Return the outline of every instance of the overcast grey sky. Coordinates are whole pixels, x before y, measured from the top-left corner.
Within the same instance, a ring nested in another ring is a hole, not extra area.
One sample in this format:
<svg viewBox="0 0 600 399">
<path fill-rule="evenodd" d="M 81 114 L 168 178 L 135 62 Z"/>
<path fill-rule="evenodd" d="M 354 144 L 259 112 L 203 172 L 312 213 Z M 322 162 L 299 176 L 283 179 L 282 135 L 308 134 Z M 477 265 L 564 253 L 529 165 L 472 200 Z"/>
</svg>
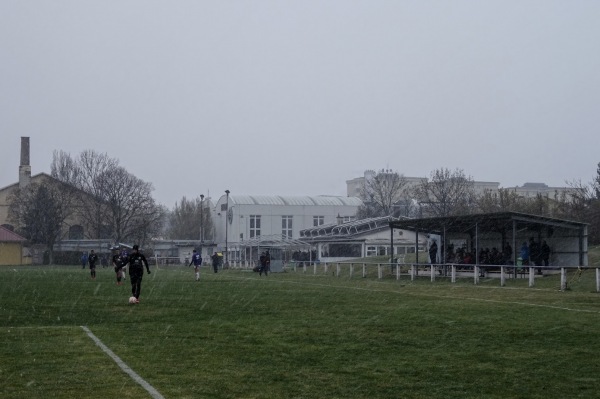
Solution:
<svg viewBox="0 0 600 399">
<path fill-rule="evenodd" d="M 32 173 L 49 172 L 53 150 L 63 150 L 75 156 L 87 148 L 108 153 L 135 175 L 155 185 L 155 199 L 171 208 L 183 195 L 193 199 L 202 193 L 217 198 L 228 188 L 233 194 L 296 195 L 346 195 L 345 181 L 362 175 L 365 169 L 389 168 L 408 176 L 427 176 L 436 168 L 461 169 L 476 180 L 499 182 L 504 187 L 539 181 L 558 187 L 573 179 L 591 182 L 600 158 L 600 1 L 552 0 L 446 1 L 327 1 L 162 1 L 140 0 L 112 1 L 44 1 L 0 0 L 0 188 L 18 180 L 20 136 L 30 136 Z"/>
</svg>

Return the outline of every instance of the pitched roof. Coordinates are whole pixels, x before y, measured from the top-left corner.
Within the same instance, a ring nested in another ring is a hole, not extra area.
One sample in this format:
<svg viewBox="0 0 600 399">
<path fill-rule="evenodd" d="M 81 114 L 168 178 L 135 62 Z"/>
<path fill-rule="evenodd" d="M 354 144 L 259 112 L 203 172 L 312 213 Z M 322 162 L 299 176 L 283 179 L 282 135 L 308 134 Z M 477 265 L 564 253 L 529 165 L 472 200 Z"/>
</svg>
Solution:
<svg viewBox="0 0 600 399">
<path fill-rule="evenodd" d="M 339 224 L 335 223 L 321 225 L 301 230 L 299 235 L 303 239 L 308 239 L 314 237 L 322 238 L 325 237 L 342 237 L 347 238 L 347 237 L 389 229 L 389 223 L 400 219 L 389 216 L 384 216 L 382 217 L 368 218 L 350 221 Z"/>
<path fill-rule="evenodd" d="M 26 241 L 26 239 L 19 235 L 2 226 L 0 226 L 0 242 L 21 242 Z"/>
<path fill-rule="evenodd" d="M 518 222 L 520 226 L 526 227 L 534 229 L 543 226 L 559 227 L 578 230 L 587 225 L 586 223 L 564 220 L 554 218 L 515 212 L 496 212 L 490 213 L 441 217 L 436 217 L 416 219 L 405 219 L 394 221 L 390 221 L 389 226 L 393 228 L 440 234 L 444 232 L 449 233 L 464 232 L 475 231 L 476 228 L 481 228 L 485 230 L 499 231 L 512 229 L 513 222 Z"/>
<path fill-rule="evenodd" d="M 234 204 L 241 205 L 252 205 L 305 206 L 321 206 L 325 205 L 342 206 L 359 206 L 363 203 L 359 198 L 355 197 L 331 196 L 324 195 L 320 196 L 289 196 L 267 195 L 229 195 L 229 201 Z"/>
<path fill-rule="evenodd" d="M 47 173 L 42 172 L 31 176 L 31 182 L 44 179 L 48 179 L 57 180 Z M 4 187 L 0 187 L 0 191 L 18 186 L 20 182 L 16 182 Z"/>
</svg>

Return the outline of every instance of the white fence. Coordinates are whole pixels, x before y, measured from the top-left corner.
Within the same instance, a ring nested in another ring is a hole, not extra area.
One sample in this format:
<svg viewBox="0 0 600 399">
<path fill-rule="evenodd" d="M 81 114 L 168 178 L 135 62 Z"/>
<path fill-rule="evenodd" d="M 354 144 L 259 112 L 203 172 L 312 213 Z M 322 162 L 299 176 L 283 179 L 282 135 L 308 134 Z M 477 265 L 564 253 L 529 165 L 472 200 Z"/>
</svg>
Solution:
<svg viewBox="0 0 600 399">
<path fill-rule="evenodd" d="M 359 275 L 364 278 L 376 275 L 378 279 L 393 278 L 400 281 L 402 277 L 408 278 L 412 281 L 420 277 L 428 278 L 433 282 L 438 278 L 449 278 L 452 283 L 456 283 L 458 277 L 463 277 L 471 278 L 475 284 L 479 284 L 481 277 L 494 278 L 499 278 L 500 286 L 505 286 L 507 279 L 528 278 L 528 287 L 534 287 L 536 271 L 540 274 L 560 274 L 561 279 L 560 290 L 567 290 L 567 271 L 582 271 L 588 269 L 595 269 L 596 292 L 600 292 L 600 268 L 596 267 L 564 266 L 560 267 L 554 266 L 528 266 L 498 265 L 432 264 L 390 263 L 323 262 L 291 262 L 283 265 L 283 271 L 288 271 L 326 275 L 330 274 L 337 277 L 347 276 L 352 277 Z M 252 269 L 258 264 L 254 260 L 231 260 L 228 268 L 239 269 Z M 170 258 L 156 258 L 161 265 L 161 259 L 172 259 Z"/>
</svg>

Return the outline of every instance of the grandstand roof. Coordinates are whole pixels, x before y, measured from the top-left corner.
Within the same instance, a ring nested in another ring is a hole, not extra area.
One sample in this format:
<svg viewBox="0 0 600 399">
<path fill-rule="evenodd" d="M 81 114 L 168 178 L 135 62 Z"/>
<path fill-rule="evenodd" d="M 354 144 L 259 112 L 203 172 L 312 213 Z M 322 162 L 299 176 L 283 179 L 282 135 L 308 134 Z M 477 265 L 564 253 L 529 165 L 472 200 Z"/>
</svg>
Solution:
<svg viewBox="0 0 600 399">
<path fill-rule="evenodd" d="M 233 195 L 228 198 L 231 204 L 243 205 L 298 206 L 327 206 L 331 205 L 336 206 L 359 206 L 363 203 L 359 198 L 355 197 L 333 196 L 276 196 L 254 195 Z"/>
<path fill-rule="evenodd" d="M 362 234 L 370 233 L 384 229 L 388 229 L 391 222 L 400 220 L 400 219 L 388 216 L 383 217 L 369 218 L 351 221 L 340 224 L 336 224 L 338 223 L 316 226 L 311 228 L 305 229 L 300 232 L 301 239 L 306 239 L 330 237 L 338 237 L 336 238 L 350 237 Z"/>
<path fill-rule="evenodd" d="M 498 231 L 512 227 L 512 222 L 517 222 L 522 226 L 534 229 L 540 226 L 546 226 L 559 227 L 573 229 L 579 229 L 586 225 L 585 223 L 563 220 L 554 218 L 515 212 L 498 212 L 492 213 L 439 217 L 416 219 L 406 219 L 389 222 L 390 228 L 394 228 L 440 234 L 444 232 L 461 232 L 474 231 L 476 227 L 485 230 Z"/>
</svg>

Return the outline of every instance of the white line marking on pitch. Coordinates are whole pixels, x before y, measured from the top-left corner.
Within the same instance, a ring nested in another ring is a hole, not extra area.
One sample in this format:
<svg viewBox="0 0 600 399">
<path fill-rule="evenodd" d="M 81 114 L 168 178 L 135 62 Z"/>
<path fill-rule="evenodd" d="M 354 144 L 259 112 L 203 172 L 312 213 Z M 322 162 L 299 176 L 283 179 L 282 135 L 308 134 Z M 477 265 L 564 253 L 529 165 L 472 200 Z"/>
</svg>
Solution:
<svg viewBox="0 0 600 399">
<path fill-rule="evenodd" d="M 136 382 L 142 386 L 145 390 L 149 392 L 152 398 L 157 399 L 164 399 L 164 397 L 153 387 L 134 371 L 126 364 L 110 349 L 104 344 L 85 326 L 80 326 L 95 343 L 109 356 L 113 359 L 118 366 Z"/>
</svg>

